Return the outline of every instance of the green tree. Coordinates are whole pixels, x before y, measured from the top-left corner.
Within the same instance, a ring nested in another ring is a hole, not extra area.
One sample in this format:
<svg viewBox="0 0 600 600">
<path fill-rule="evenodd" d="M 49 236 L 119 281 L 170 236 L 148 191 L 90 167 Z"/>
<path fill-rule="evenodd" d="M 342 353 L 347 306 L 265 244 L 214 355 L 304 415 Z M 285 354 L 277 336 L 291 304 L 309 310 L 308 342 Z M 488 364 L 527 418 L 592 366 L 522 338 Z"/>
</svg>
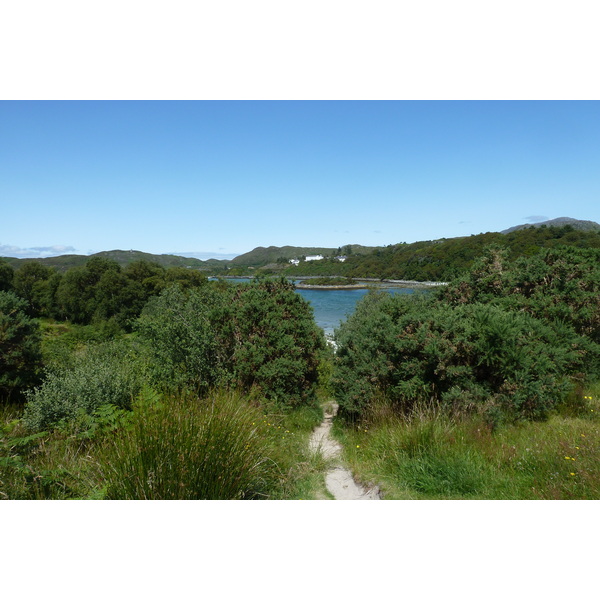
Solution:
<svg viewBox="0 0 600 600">
<path fill-rule="evenodd" d="M 27 302 L 11 292 L 0 291 L 0 398 L 6 401 L 18 400 L 21 392 L 38 382 L 41 365 L 41 339 L 38 322 L 27 315 Z"/>
<path fill-rule="evenodd" d="M 12 288 L 12 282 L 14 274 L 14 270 L 12 268 L 4 259 L 0 258 L 0 291 L 10 291 Z"/>
<path fill-rule="evenodd" d="M 49 281 L 55 271 L 37 261 L 29 261 L 16 271 L 13 280 L 13 287 L 16 294 L 28 301 L 29 307 L 29 313 L 33 316 L 39 316 L 43 313 L 48 301 L 49 285 Z"/>
</svg>

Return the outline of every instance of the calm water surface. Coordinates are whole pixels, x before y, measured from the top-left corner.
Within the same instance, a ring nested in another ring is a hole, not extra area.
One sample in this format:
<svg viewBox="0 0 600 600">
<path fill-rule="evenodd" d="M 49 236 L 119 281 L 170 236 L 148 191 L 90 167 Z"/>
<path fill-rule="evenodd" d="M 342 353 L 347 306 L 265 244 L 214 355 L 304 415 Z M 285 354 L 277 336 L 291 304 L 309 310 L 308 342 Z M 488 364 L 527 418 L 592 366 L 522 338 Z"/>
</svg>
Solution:
<svg viewBox="0 0 600 600">
<path fill-rule="evenodd" d="M 303 290 L 295 290 L 307 300 L 308 300 L 313 307 L 315 319 L 318 325 L 324 329 L 325 333 L 331 335 L 334 331 L 346 317 L 353 313 L 357 302 L 369 292 L 365 289 L 343 290 Z M 414 289 L 408 288 L 382 288 L 382 290 L 394 294 L 412 294 Z"/>
<path fill-rule="evenodd" d="M 353 313 L 357 302 L 369 292 L 365 289 L 335 290 L 327 290 L 301 289 L 295 291 L 310 303 L 313 308 L 316 323 L 324 330 L 326 334 L 332 335 L 335 329 L 339 327 L 340 323 Z M 415 291 L 411 288 L 403 288 L 394 287 L 390 288 L 380 288 L 393 294 L 411 294 Z M 250 279 L 228 279 L 227 281 L 242 283 L 247 283 L 251 281 Z"/>
</svg>

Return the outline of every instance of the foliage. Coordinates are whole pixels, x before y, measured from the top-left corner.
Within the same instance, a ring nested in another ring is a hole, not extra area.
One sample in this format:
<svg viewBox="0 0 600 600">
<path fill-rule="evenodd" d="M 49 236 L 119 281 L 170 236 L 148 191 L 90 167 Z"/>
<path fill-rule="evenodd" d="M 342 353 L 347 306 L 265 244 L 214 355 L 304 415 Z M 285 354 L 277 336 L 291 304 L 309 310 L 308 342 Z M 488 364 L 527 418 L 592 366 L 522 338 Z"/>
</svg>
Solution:
<svg viewBox="0 0 600 600">
<path fill-rule="evenodd" d="M 599 427 L 600 407 L 597 395 L 600 385 L 584 390 L 585 403 L 578 412 L 570 415 L 554 414 L 546 422 L 522 422 L 493 431 L 478 415 L 451 417 L 439 406 L 422 407 L 405 416 L 390 415 L 383 406 L 372 407 L 362 425 L 349 427 L 338 421 L 334 429 L 336 436 L 343 441 L 345 458 L 358 478 L 379 482 L 385 499 L 597 499 L 600 495 L 600 471 L 597 458 L 600 447 Z"/>
<path fill-rule="evenodd" d="M 174 283 L 185 288 L 199 287 L 205 284 L 207 278 L 198 271 L 181 267 L 165 268 L 157 264 L 133 260 L 124 270 L 116 261 L 99 256 L 93 256 L 83 264 L 72 268 L 63 273 L 55 271 L 41 261 L 31 260 L 26 262 L 16 271 L 11 283 L 16 293 L 28 302 L 27 312 L 31 315 L 68 320 L 77 324 L 86 325 L 112 321 L 121 329 L 129 330 L 133 321 L 137 318 L 148 299 Z"/>
<path fill-rule="evenodd" d="M 452 306 L 433 299 L 371 294 L 359 304 L 356 311 L 336 333 L 338 347 L 332 384 L 342 412 L 351 417 L 360 416 L 378 396 L 388 398 L 399 410 L 407 410 L 415 405 L 435 401 L 454 411 L 482 411 L 493 421 L 544 418 L 570 390 L 566 375 L 574 373 L 581 363 L 581 353 L 571 332 L 558 332 L 529 315 L 512 313 L 495 306 L 479 304 Z"/>
<path fill-rule="evenodd" d="M 142 385 L 142 374 L 131 353 L 126 346 L 114 342 L 91 347 L 81 354 L 75 356 L 71 366 L 47 372 L 46 377 L 42 385 L 26 394 L 28 400 L 24 414 L 24 422 L 30 429 L 38 430 L 54 426 L 66 421 L 74 421 L 82 414 L 91 415 L 103 405 L 110 404 L 122 409 L 129 409 L 132 401 L 139 392 Z"/>
<path fill-rule="evenodd" d="M 12 411 L 0 416 L 0 499 L 20 500 L 25 499 L 61 499 L 85 497 L 91 494 L 94 483 L 91 473 L 91 462 L 87 454 L 89 450 L 82 442 L 59 431 L 31 433 L 27 431 L 17 413 Z"/>
<path fill-rule="evenodd" d="M 268 497 L 277 486 L 282 476 L 275 461 L 271 431 L 262 423 L 262 414 L 237 395 L 229 393 L 214 394 L 205 401 L 182 398 L 135 407 L 130 427 L 120 431 L 107 441 L 101 460 L 101 470 L 107 486 L 107 499 L 247 499 Z"/>
<path fill-rule="evenodd" d="M 136 330 L 149 346 L 152 360 L 152 370 L 156 384 L 176 389 L 188 387 L 203 393 L 223 380 L 227 372 L 226 357 L 224 352 L 217 342 L 217 332 L 214 322 L 214 313 L 223 302 L 222 297 L 213 286 L 187 293 L 174 285 L 149 301 L 136 325 Z"/>
<path fill-rule="evenodd" d="M 38 381 L 41 364 L 41 339 L 38 322 L 27 315 L 27 302 L 19 298 L 12 292 L 0 291 L 0 400 L 17 399 L 21 392 Z"/>
<path fill-rule="evenodd" d="M 504 234 L 498 233 L 485 233 L 464 237 L 415 242 L 410 244 L 402 243 L 355 253 L 347 256 L 346 261 L 342 263 L 333 258 L 305 263 L 287 269 L 284 274 L 291 276 L 318 275 L 335 275 L 358 278 L 400 279 L 422 281 L 450 281 L 467 272 L 488 245 L 496 244 L 510 251 L 510 260 L 537 255 L 544 247 L 549 249 L 564 246 L 579 248 L 600 248 L 600 231 L 575 231 L 571 225 L 561 227 L 532 227 Z"/>
<path fill-rule="evenodd" d="M 13 280 L 13 286 L 15 293 L 26 300 L 29 304 L 28 311 L 31 316 L 39 316 L 43 311 L 51 306 L 53 291 L 57 284 L 52 278 L 54 271 L 50 268 L 38 262 L 31 261 L 24 264 L 20 269 L 16 271 Z"/>
<path fill-rule="evenodd" d="M 177 288 L 171 288 L 149 302 L 138 322 L 137 329 L 150 348 L 156 380 L 178 387 L 188 387 L 204 392 L 214 386 L 222 384 L 233 385 L 247 392 L 255 386 L 261 389 L 266 398 L 284 405 L 297 405 L 313 398 L 318 374 L 319 353 L 324 347 L 323 335 L 314 322 L 310 305 L 293 291 L 293 286 L 284 280 L 274 281 L 266 280 L 257 283 L 229 285 L 222 283 L 186 292 Z"/>
<path fill-rule="evenodd" d="M 10 291 L 12 288 L 12 281 L 14 276 L 14 272 L 12 268 L 4 259 L 0 258 L 0 291 Z"/>
<path fill-rule="evenodd" d="M 534 257 L 521 258 L 511 263 L 505 250 L 497 246 L 492 246 L 476 261 L 471 271 L 450 284 L 447 289 L 439 291 L 441 298 L 455 305 L 476 302 L 489 302 L 517 311 L 523 311 L 550 322 L 560 321 L 570 326 L 578 333 L 584 335 L 594 342 L 600 343 L 600 249 L 561 247 L 542 251 Z"/>
<path fill-rule="evenodd" d="M 320 277 L 301 282 L 309 285 L 326 286 L 354 285 L 356 283 L 354 279 L 342 277 Z"/>
</svg>

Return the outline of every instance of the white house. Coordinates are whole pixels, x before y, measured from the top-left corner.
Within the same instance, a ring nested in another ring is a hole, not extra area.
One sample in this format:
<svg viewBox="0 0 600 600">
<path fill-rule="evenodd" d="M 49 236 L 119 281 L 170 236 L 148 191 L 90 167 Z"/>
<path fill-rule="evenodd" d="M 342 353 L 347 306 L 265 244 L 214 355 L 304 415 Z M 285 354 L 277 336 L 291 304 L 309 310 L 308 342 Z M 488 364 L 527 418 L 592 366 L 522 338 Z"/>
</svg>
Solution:
<svg viewBox="0 0 600 600">
<path fill-rule="evenodd" d="M 306 262 L 311 261 L 316 261 L 324 259 L 325 258 L 321 255 L 315 255 L 313 256 L 306 256 L 305 260 Z"/>
<path fill-rule="evenodd" d="M 298 266 L 300 261 L 297 259 L 292 259 L 288 261 L 293 265 Z"/>
<path fill-rule="evenodd" d="M 347 257 L 345 256 L 337 256 L 336 259 L 337 260 L 340 262 L 345 262 L 345 261 Z"/>
</svg>

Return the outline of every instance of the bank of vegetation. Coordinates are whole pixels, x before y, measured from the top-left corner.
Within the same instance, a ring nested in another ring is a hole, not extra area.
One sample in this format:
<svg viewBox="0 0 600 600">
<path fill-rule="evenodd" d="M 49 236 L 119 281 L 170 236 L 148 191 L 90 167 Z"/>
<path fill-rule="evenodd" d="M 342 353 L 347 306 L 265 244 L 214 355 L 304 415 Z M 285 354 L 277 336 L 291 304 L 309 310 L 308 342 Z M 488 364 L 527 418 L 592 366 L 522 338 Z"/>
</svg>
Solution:
<svg viewBox="0 0 600 600">
<path fill-rule="evenodd" d="M 23 283 L 23 271 L 4 277 L 4 290 L 0 292 L 0 329 L 2 416 L 0 435 L 0 497 L 7 499 L 64 499 L 73 498 L 146 499 L 243 499 L 303 497 L 317 484 L 318 461 L 308 453 L 308 437 L 321 418 L 319 391 L 320 366 L 329 351 L 308 305 L 286 280 L 268 280 L 245 285 L 211 282 L 193 272 L 165 269 L 143 263 L 124 270 L 107 261 L 92 261 L 63 275 L 57 286 L 48 285 L 56 275 L 42 276 L 30 286 L 28 300 L 15 294 Z M 79 293 L 65 294 L 64 285 L 76 286 Z M 69 311 L 67 321 L 51 311 Z M 149 276 L 135 279 L 130 274 L 144 272 Z M 38 300 L 55 297 L 57 303 Z"/>
<path fill-rule="evenodd" d="M 466 275 L 427 295 L 395 296 L 374 293 L 367 297 L 336 333 L 337 350 L 332 377 L 332 390 L 343 418 L 336 430 L 347 451 L 346 457 L 360 478 L 377 481 L 390 498 L 598 498 L 600 494 L 598 395 L 600 375 L 600 249 L 548 248 L 531 257 L 510 261 L 504 248 L 497 246 L 489 248 Z"/>
<path fill-rule="evenodd" d="M 359 303 L 354 314 L 336 331 L 336 355 L 329 349 L 308 305 L 286 279 L 259 279 L 250 284 L 209 281 L 199 271 L 138 261 L 124 267 L 98 256 L 63 273 L 31 261 L 17 270 L 0 260 L 0 497 L 6 499 L 242 499 L 315 497 L 322 484 L 323 460 L 308 451 L 308 436 L 322 418 L 321 402 L 334 398 L 341 408 L 334 427 L 353 471 L 364 481 L 379 484 L 386 498 L 600 498 L 600 402 L 600 248 L 590 245 L 554 245 L 517 256 L 504 244 L 490 244 L 446 286 L 424 293 L 396 295 L 373 291 Z"/>
<path fill-rule="evenodd" d="M 263 267 L 264 272 L 283 273 L 289 276 L 338 276 L 356 278 L 368 278 L 425 281 L 449 281 L 468 272 L 487 246 L 495 244 L 507 250 L 510 262 L 522 257 L 536 256 L 541 250 L 565 246 L 584 248 L 600 248 L 600 231 L 577 230 L 570 225 L 559 227 L 533 227 L 506 233 L 487 233 L 466 237 L 398 244 L 366 251 L 357 250 L 346 253 L 344 263 L 337 259 L 338 251 L 318 261 L 301 262 L 296 266 L 284 265 Z M 345 249 L 340 247 L 339 252 L 344 253 Z"/>
</svg>

